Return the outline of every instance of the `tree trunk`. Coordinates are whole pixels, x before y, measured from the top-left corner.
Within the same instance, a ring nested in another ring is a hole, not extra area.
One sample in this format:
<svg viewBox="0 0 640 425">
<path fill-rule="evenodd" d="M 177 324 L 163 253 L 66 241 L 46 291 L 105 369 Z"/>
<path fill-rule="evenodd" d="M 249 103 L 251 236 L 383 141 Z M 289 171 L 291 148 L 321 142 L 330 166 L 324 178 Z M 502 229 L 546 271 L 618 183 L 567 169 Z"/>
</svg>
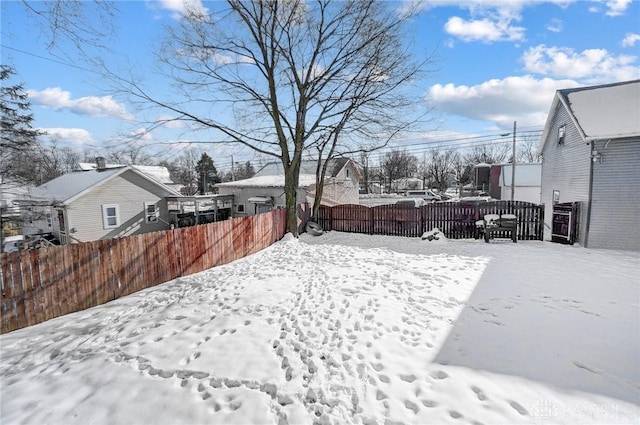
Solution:
<svg viewBox="0 0 640 425">
<path fill-rule="evenodd" d="M 299 180 L 300 157 L 296 158 L 294 154 L 294 158 L 291 164 L 287 164 L 283 162 L 285 178 L 285 202 L 287 210 L 286 217 L 286 230 L 296 237 L 298 236 L 297 197 L 297 192 Z"/>
</svg>

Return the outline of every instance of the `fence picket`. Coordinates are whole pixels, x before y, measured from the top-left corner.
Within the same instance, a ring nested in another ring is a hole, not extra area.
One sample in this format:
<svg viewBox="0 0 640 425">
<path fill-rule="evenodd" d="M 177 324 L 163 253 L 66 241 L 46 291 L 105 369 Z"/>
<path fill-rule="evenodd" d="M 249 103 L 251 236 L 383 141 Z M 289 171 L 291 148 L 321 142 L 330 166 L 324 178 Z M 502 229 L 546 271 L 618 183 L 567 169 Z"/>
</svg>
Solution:
<svg viewBox="0 0 640 425">
<path fill-rule="evenodd" d="M 232 261 L 265 248 L 283 237 L 286 229 L 286 210 L 280 209 L 256 216 L 251 216 L 191 227 L 72 245 L 0 254 L 0 281 L 2 285 L 0 332 L 4 333 L 106 302 L 184 275 L 193 273 Z"/>
<path fill-rule="evenodd" d="M 500 201 L 484 204 L 446 203 L 429 204 L 419 208 L 391 205 L 368 207 L 360 205 L 340 205 L 332 207 L 320 206 L 318 222 L 323 229 L 355 233 L 363 233 L 413 237 L 420 236 L 425 232 L 437 228 L 447 237 L 452 239 L 473 238 L 477 237 L 475 222 L 487 214 L 515 214 L 518 218 L 518 238 L 526 240 L 542 240 L 543 236 L 541 223 L 544 206 L 518 201 Z"/>
</svg>

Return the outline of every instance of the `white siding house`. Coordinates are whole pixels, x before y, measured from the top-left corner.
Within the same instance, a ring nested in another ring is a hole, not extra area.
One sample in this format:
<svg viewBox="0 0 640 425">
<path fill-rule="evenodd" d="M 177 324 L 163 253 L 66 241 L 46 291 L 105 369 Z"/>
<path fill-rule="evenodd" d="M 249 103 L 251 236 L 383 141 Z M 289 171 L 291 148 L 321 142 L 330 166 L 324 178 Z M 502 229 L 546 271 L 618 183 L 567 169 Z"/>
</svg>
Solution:
<svg viewBox="0 0 640 425">
<path fill-rule="evenodd" d="M 27 235 L 51 233 L 63 244 L 111 238 L 168 229 L 169 225 L 166 197 L 180 195 L 150 176 L 130 166 L 119 167 L 67 173 L 36 188 L 26 197 L 20 201 L 27 209 L 26 223 L 23 227 L 23 234 Z"/>
<path fill-rule="evenodd" d="M 548 116 L 538 153 L 543 156 L 542 175 L 542 201 L 545 205 L 545 229 L 550 230 L 554 202 L 575 202 L 579 203 L 578 234 L 577 241 L 586 247 L 633 250 L 640 250 L 640 80 L 627 82 L 557 91 Z"/>
<path fill-rule="evenodd" d="M 282 208 L 286 207 L 284 188 L 284 171 L 281 163 L 275 162 L 266 165 L 258 171 L 254 177 L 247 179 L 216 184 L 221 195 L 234 195 L 234 216 L 251 215 L 277 208 Z M 329 161 L 323 190 L 322 205 L 359 204 L 359 189 L 360 173 L 353 161 L 346 159 L 333 159 Z M 313 204 L 316 179 L 316 161 L 302 161 L 299 179 L 299 185 L 296 196 L 298 204 L 307 202 Z"/>
</svg>

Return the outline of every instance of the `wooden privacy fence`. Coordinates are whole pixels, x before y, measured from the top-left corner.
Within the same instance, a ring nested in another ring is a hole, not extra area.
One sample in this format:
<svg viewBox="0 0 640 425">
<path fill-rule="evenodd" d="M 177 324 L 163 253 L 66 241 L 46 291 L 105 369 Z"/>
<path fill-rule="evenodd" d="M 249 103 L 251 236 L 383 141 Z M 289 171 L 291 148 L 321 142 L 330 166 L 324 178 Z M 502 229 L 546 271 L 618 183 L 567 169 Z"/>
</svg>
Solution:
<svg viewBox="0 0 640 425">
<path fill-rule="evenodd" d="M 478 238 L 475 222 L 487 214 L 514 214 L 518 217 L 517 236 L 519 240 L 543 240 L 544 206 L 522 201 L 498 201 L 482 203 L 456 203 L 452 202 L 436 203 L 417 208 L 409 206 L 383 205 L 374 207 L 358 205 L 340 205 L 332 207 L 320 206 L 318 223 L 324 230 L 334 230 L 346 232 L 415 237 L 421 236 L 424 232 L 437 228 L 449 239 Z"/>
<path fill-rule="evenodd" d="M 194 273 L 241 258 L 267 247 L 284 236 L 286 210 L 279 209 L 267 213 L 203 225 L 112 239 L 55 247 L 1 254 L 1 332 L 3 333 L 42 322 L 52 318 L 99 305 L 146 288 L 186 275 Z"/>
</svg>

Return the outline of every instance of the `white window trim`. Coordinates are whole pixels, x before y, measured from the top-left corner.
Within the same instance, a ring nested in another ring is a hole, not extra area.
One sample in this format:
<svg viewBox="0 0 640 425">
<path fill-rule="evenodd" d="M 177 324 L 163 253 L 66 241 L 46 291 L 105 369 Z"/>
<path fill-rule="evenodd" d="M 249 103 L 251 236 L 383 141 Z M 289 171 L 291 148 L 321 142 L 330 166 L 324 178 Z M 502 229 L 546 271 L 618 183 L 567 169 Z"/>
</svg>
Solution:
<svg viewBox="0 0 640 425">
<path fill-rule="evenodd" d="M 157 202 L 144 202 L 144 208 L 145 222 L 150 224 L 157 223 L 159 220 L 159 206 L 155 203 Z M 154 211 L 151 215 L 148 211 L 148 207 L 153 205 L 154 209 Z M 155 220 L 150 220 L 150 219 L 153 215 L 154 219 Z"/>
<path fill-rule="evenodd" d="M 103 220 L 103 225 L 104 229 L 111 229 L 116 228 L 120 226 L 120 222 L 119 205 L 117 204 L 103 204 L 102 206 Z M 115 217 L 116 221 L 115 225 L 109 225 L 108 222 L 108 218 L 111 216 L 107 216 L 107 209 L 110 208 L 115 208 Z"/>
</svg>

